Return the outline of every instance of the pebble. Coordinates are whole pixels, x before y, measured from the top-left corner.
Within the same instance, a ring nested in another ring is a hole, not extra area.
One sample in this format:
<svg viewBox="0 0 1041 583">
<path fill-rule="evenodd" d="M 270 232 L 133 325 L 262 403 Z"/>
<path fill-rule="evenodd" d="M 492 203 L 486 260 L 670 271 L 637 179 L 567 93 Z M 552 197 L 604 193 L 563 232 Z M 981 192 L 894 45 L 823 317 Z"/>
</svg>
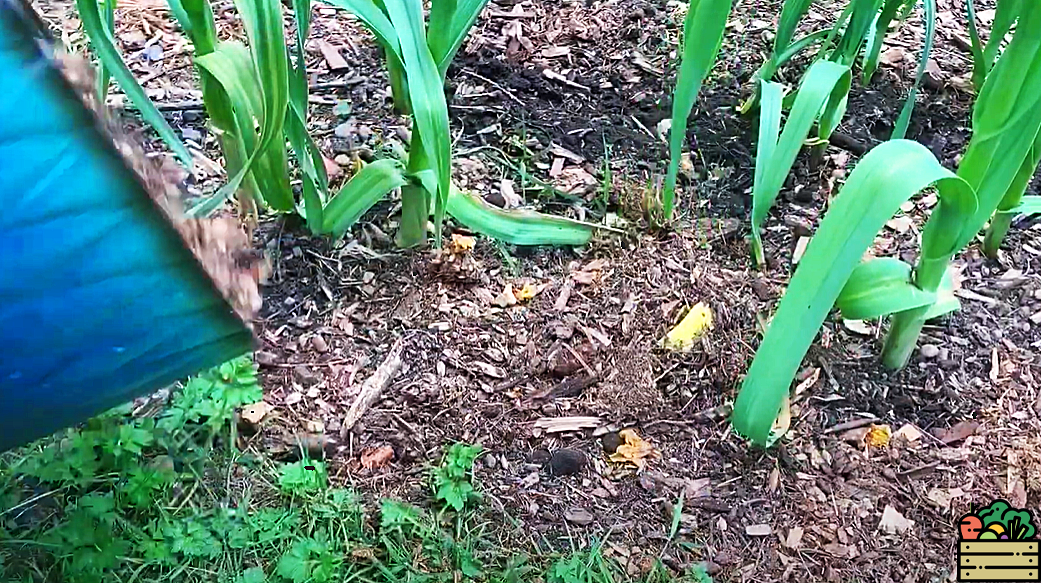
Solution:
<svg viewBox="0 0 1041 583">
<path fill-rule="evenodd" d="M 343 122 L 345 123 L 338 124 L 334 130 L 334 135 L 340 138 L 347 139 L 351 137 L 354 124 L 350 122 Z"/>
<path fill-rule="evenodd" d="M 551 474 L 558 476 L 563 476 L 577 474 L 583 470 L 587 462 L 587 458 L 585 454 L 579 451 L 571 449 L 561 449 L 553 452 L 549 461 L 549 466 Z"/>
<path fill-rule="evenodd" d="M 294 368 L 294 376 L 298 382 L 307 387 L 312 386 L 319 383 L 321 379 L 320 375 L 319 375 L 305 366 L 299 365 Z"/>
<path fill-rule="evenodd" d="M 550 461 L 552 457 L 550 453 L 547 449 L 537 449 L 529 456 L 528 463 L 534 464 L 543 465 Z"/>
<path fill-rule="evenodd" d="M 616 432 L 612 432 L 604 435 L 600 438 L 600 441 L 605 453 L 612 454 L 616 452 L 618 448 L 623 442 L 621 436 Z"/>
<path fill-rule="evenodd" d="M 329 347 L 327 343 L 322 336 L 316 335 L 311 338 L 311 343 L 314 350 L 320 353 L 324 353 L 328 351 Z"/>
<path fill-rule="evenodd" d="M 573 508 L 566 511 L 564 517 L 567 521 L 580 526 L 585 526 L 591 524 L 594 520 L 593 514 L 581 508 Z"/>
<path fill-rule="evenodd" d="M 928 359 L 932 359 L 937 357 L 940 353 L 940 349 L 936 345 L 930 344 L 925 344 L 920 347 L 920 353 L 923 358 Z"/>
<path fill-rule="evenodd" d="M 182 138 L 186 140 L 190 140 L 198 144 L 202 144 L 202 133 L 194 128 L 188 127 L 182 127 L 181 132 Z"/>
<path fill-rule="evenodd" d="M 271 352 L 265 351 L 258 351 L 254 354 L 254 358 L 257 364 L 261 366 L 271 366 L 277 363 L 278 359 L 277 355 Z"/>
</svg>

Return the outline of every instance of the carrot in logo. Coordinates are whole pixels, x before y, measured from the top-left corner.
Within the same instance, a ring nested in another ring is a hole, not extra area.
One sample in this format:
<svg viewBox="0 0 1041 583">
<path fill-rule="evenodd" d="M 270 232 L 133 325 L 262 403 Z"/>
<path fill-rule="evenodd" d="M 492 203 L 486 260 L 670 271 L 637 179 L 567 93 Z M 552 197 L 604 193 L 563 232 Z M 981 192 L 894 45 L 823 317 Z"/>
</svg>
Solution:
<svg viewBox="0 0 1041 583">
<path fill-rule="evenodd" d="M 1041 568 L 1039 564 L 1039 542 L 1034 539 L 1036 529 L 1029 511 L 1012 508 L 1006 500 L 996 500 L 978 511 L 973 509 L 959 520 L 958 571 L 958 581 L 1041 581 Z"/>
</svg>

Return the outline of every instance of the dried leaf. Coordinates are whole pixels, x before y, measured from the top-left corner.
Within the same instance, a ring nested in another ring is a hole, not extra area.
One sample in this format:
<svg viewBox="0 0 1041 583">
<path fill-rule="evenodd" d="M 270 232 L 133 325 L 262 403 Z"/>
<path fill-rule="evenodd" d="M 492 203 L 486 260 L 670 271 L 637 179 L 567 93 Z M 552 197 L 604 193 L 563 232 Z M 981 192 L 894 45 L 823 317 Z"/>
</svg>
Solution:
<svg viewBox="0 0 1041 583">
<path fill-rule="evenodd" d="M 886 222 L 886 227 L 902 234 L 907 232 L 914 226 L 914 222 L 909 216 L 898 216 Z"/>
<path fill-rule="evenodd" d="M 906 53 L 903 48 L 896 46 L 887 49 L 879 55 L 879 62 L 889 66 L 900 66 L 906 59 Z"/>
<path fill-rule="evenodd" d="M 260 401 L 251 405 L 246 406 L 242 409 L 241 416 L 248 422 L 254 425 L 259 424 L 265 417 L 268 413 L 275 409 L 273 408 L 275 407 L 264 401 Z"/>
<path fill-rule="evenodd" d="M 583 285 L 589 285 L 601 281 L 603 276 L 603 272 L 609 264 L 605 259 L 598 259 L 588 262 L 580 271 L 572 272 L 572 279 L 577 283 Z"/>
<path fill-rule="evenodd" d="M 902 438 L 911 443 L 917 442 L 922 437 L 923 433 L 915 426 L 911 424 L 905 424 L 893 434 L 893 438 Z"/>
<path fill-rule="evenodd" d="M 364 469 L 370 470 L 382 467 L 388 464 L 394 458 L 394 450 L 390 445 L 385 445 L 380 447 L 363 451 L 361 455 L 361 464 Z"/>
<path fill-rule="evenodd" d="M 474 361 L 473 364 L 483 374 L 490 377 L 498 379 L 502 379 L 506 376 L 504 370 L 491 364 L 480 361 Z"/>
<path fill-rule="evenodd" d="M 678 325 L 671 330 L 661 342 L 662 347 L 669 350 L 683 352 L 688 352 L 703 335 L 708 330 L 713 327 L 713 314 L 711 308 L 702 301 L 692 307 Z"/>
<path fill-rule="evenodd" d="M 961 421 L 950 428 L 939 438 L 941 442 L 947 445 L 961 441 L 974 434 L 980 426 L 979 422 L 971 421 Z"/>
<path fill-rule="evenodd" d="M 877 448 L 887 447 L 890 441 L 892 433 L 891 429 L 889 425 L 876 425 L 872 424 L 869 429 L 864 439 L 865 444 L 872 447 L 879 447 Z"/>
<path fill-rule="evenodd" d="M 801 543 L 804 533 L 804 528 L 797 526 L 790 528 L 787 536 L 785 540 L 785 546 L 795 551 L 801 547 Z"/>
<path fill-rule="evenodd" d="M 504 308 L 516 305 L 518 300 L 513 290 L 513 287 L 511 283 L 507 283 L 502 293 L 494 299 L 493 303 L 498 306 Z"/>
<path fill-rule="evenodd" d="M 539 285 L 529 283 L 524 285 L 521 289 L 516 291 L 514 294 L 517 300 L 522 302 L 530 300 L 537 295 L 547 287 L 545 284 Z"/>
<path fill-rule="evenodd" d="M 894 508 L 890 505 L 885 506 L 878 528 L 889 534 L 901 534 L 908 531 L 914 527 L 914 521 L 907 519 Z"/>
<path fill-rule="evenodd" d="M 474 237 L 467 236 L 456 233 L 453 233 L 449 245 L 449 249 L 451 253 L 458 255 L 464 254 L 474 249 L 476 241 Z"/>
<path fill-rule="evenodd" d="M 660 453 L 648 442 L 642 438 L 632 429 L 625 429 L 619 432 L 619 436 L 623 439 L 623 443 L 619 445 L 616 451 L 608 457 L 610 461 L 618 463 L 626 463 L 636 467 L 640 472 L 646 467 L 647 459 L 652 459 L 660 457 Z"/>
<path fill-rule="evenodd" d="M 862 320 L 851 320 L 843 319 L 843 325 L 849 330 L 857 334 L 868 336 L 872 335 L 874 332 L 873 326 Z"/>
</svg>

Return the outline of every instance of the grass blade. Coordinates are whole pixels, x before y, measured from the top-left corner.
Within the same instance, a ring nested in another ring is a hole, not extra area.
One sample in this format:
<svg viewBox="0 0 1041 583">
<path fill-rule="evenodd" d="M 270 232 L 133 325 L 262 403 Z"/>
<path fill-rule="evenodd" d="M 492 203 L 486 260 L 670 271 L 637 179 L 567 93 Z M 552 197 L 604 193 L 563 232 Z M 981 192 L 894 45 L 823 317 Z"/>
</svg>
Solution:
<svg viewBox="0 0 1041 583">
<path fill-rule="evenodd" d="M 390 192 L 407 184 L 403 166 L 398 160 L 384 159 L 366 165 L 345 184 L 330 200 L 324 211 L 324 220 L 321 231 L 339 238 L 369 209 Z"/>
<path fill-rule="evenodd" d="M 242 17 L 251 46 L 252 74 L 260 89 L 262 112 L 256 118 L 261 122 L 257 146 L 249 151 L 249 157 L 238 171 L 214 194 L 188 211 L 191 216 L 205 216 L 216 210 L 239 188 L 249 172 L 257 165 L 254 176 L 264 201 L 274 209 L 282 211 L 293 210 L 294 198 L 289 185 L 283 132 L 288 106 L 288 64 L 280 0 L 237 0 L 236 5 Z M 221 51 L 197 57 L 196 62 L 219 80 L 237 109 L 256 97 L 252 91 L 245 95 L 242 80 L 249 76 L 241 65 L 212 57 Z M 248 140 L 249 131 L 240 126 L 243 138 Z"/>
<path fill-rule="evenodd" d="M 936 0 L 923 0 L 925 11 L 924 17 L 925 21 L 925 34 L 923 46 L 916 73 L 915 80 L 909 92 L 894 128 L 892 139 L 901 139 L 905 137 L 906 133 L 916 100 L 918 89 L 926 70 L 934 39 L 936 15 Z"/>
<path fill-rule="evenodd" d="M 670 158 L 662 198 L 663 221 L 667 222 L 671 220 L 674 206 L 675 190 L 683 147 L 685 143 L 688 120 L 703 82 L 714 63 L 721 44 L 723 34 L 733 0 L 691 0 L 684 23 L 682 49 L 672 108 L 672 122 L 669 139 Z"/>
<path fill-rule="evenodd" d="M 984 56 L 984 47 L 979 34 L 977 24 L 975 11 L 974 0 L 966 0 L 967 23 L 971 44 L 971 51 L 973 55 L 973 64 L 972 81 L 974 87 L 978 93 L 981 89 L 986 78 L 989 67 L 986 63 Z"/>
<path fill-rule="evenodd" d="M 965 199 L 976 202 L 968 184 L 940 165 L 930 151 L 918 143 L 905 140 L 895 140 L 879 145 L 862 158 L 833 202 L 814 236 L 789 285 L 761 344 L 735 403 L 733 415 L 734 429 L 758 444 L 765 444 L 771 428 L 802 359 L 836 300 L 878 232 L 904 202 L 926 187 L 936 185 L 940 193 L 941 205 L 934 213 L 953 203 L 958 210 L 964 210 Z"/>
<path fill-rule="evenodd" d="M 77 8 L 85 30 L 96 53 L 99 60 L 119 85 L 128 98 L 140 112 L 142 117 L 159 135 L 162 140 L 174 153 L 186 167 L 191 168 L 193 164 L 192 156 L 151 100 L 147 96 L 142 88 L 124 62 L 115 46 L 111 33 L 106 29 L 102 19 L 97 0 L 76 0 Z"/>
<path fill-rule="evenodd" d="M 1034 144 L 1002 199 L 993 215 L 984 240 L 984 251 L 986 255 L 993 258 L 997 256 L 997 253 L 1014 217 L 1021 213 L 1015 210 L 1021 206 L 1025 191 L 1035 174 L 1041 157 L 1041 130 L 1035 138 Z"/>
<path fill-rule="evenodd" d="M 1019 205 L 1010 211 L 1016 215 L 1023 216 L 1041 214 L 1041 196 L 1034 195 L 1023 197 Z"/>
<path fill-rule="evenodd" d="M 504 210 L 490 205 L 474 195 L 461 192 L 453 187 L 448 203 L 448 211 L 451 216 L 472 230 L 501 241 L 512 244 L 525 246 L 544 245 L 579 246 L 588 243 L 593 233 L 598 229 L 611 230 L 600 226 L 555 216 L 547 215 L 527 210 Z"/>
</svg>

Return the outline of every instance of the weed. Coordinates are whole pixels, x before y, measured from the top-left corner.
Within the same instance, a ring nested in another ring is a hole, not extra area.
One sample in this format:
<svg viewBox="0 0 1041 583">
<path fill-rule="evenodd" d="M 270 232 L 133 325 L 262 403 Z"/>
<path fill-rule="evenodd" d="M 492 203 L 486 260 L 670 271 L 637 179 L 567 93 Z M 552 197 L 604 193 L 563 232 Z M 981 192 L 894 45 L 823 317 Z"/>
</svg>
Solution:
<svg viewBox="0 0 1041 583">
<path fill-rule="evenodd" d="M 298 462 L 284 465 L 280 470 L 279 483 L 280 488 L 283 493 L 298 496 L 312 493 L 324 489 L 327 485 L 327 475 L 324 463 L 305 459 Z"/>
<path fill-rule="evenodd" d="M 462 511 L 468 503 L 480 501 L 480 494 L 476 492 L 469 478 L 474 462 L 483 449 L 480 445 L 469 445 L 461 443 L 455 443 L 448 450 L 439 466 L 435 468 L 432 473 L 435 498 L 457 511 Z"/>
</svg>

